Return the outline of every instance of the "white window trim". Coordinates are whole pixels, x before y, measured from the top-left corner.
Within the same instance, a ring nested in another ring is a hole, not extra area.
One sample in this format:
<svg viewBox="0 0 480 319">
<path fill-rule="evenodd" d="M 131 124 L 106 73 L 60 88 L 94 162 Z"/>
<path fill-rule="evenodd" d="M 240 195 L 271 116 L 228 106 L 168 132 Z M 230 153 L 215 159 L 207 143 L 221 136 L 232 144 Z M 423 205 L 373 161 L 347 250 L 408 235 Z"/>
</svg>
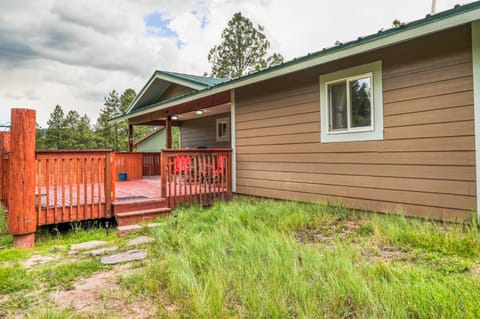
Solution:
<svg viewBox="0 0 480 319">
<path fill-rule="evenodd" d="M 369 73 L 361 74 L 331 81 L 325 83 L 327 90 L 328 95 L 328 86 L 333 84 L 346 82 L 348 84 L 350 82 L 359 79 L 370 78 L 371 82 L 370 94 L 371 98 L 371 105 L 372 111 L 370 115 L 371 124 L 370 126 L 356 127 L 352 127 L 345 129 L 330 130 L 332 118 L 331 113 L 331 103 L 327 103 L 328 120 L 329 118 L 328 134 L 342 134 L 355 132 L 374 131 L 374 118 L 373 113 L 374 107 L 373 86 L 373 73 L 371 72 Z M 347 95 L 346 94 L 347 103 L 347 125 L 350 126 L 351 124 L 351 113 L 350 96 L 348 93 L 349 89 L 347 84 Z"/>
<path fill-rule="evenodd" d="M 230 131 L 229 118 L 227 117 L 223 117 L 225 118 L 220 118 L 216 119 L 216 141 L 219 142 L 225 142 L 230 140 Z M 226 125 L 226 136 L 224 136 L 220 137 L 218 127 L 220 123 L 225 123 Z"/>
<path fill-rule="evenodd" d="M 320 102 L 321 124 L 321 137 L 321 143 L 355 141 L 384 140 L 383 127 L 383 98 L 382 75 L 382 61 L 375 62 L 354 67 L 323 75 L 320 76 Z M 352 79 L 368 75 L 366 74 L 371 74 L 373 95 L 372 96 L 372 126 L 367 128 L 361 127 L 343 131 L 329 131 L 329 120 L 330 122 L 329 111 L 328 94 L 327 85 L 348 79 Z"/>
</svg>

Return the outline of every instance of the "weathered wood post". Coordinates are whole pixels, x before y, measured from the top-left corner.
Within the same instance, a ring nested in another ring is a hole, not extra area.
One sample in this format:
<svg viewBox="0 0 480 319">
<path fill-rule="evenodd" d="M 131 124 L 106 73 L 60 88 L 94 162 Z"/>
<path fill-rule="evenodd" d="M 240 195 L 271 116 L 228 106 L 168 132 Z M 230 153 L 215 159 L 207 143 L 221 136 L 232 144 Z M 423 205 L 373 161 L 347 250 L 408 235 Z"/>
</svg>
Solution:
<svg viewBox="0 0 480 319">
<path fill-rule="evenodd" d="M 133 126 L 134 125 L 130 124 L 128 126 L 128 152 L 133 152 Z"/>
<path fill-rule="evenodd" d="M 172 147 L 172 129 L 171 116 L 167 116 L 165 124 L 166 136 L 166 147 L 167 149 L 171 149 Z"/>
<path fill-rule="evenodd" d="M 7 204 L 8 200 L 8 199 L 3 196 L 7 192 L 3 189 L 8 185 L 3 185 L 7 182 L 6 175 L 8 172 L 8 168 L 4 167 L 3 168 L 4 163 L 3 159 L 4 153 L 8 153 L 10 150 L 10 132 L 4 131 L 6 132 L 0 132 L 0 202 L 4 201 L 4 204 Z"/>
<path fill-rule="evenodd" d="M 30 248 L 34 247 L 34 236 L 37 224 L 35 208 L 35 148 L 36 126 L 36 114 L 35 110 L 25 109 L 11 109 L 11 132 L 10 141 L 11 147 L 9 161 L 9 184 L 8 207 L 9 211 L 8 226 L 9 233 L 13 235 L 13 246 L 20 248 Z"/>
</svg>

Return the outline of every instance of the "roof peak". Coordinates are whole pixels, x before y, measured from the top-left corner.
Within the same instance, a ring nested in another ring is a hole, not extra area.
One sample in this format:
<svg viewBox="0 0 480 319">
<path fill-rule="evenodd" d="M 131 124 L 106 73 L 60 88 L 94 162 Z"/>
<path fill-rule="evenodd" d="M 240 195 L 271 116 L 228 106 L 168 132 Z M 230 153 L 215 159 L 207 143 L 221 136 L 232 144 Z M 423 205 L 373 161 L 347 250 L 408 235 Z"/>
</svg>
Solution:
<svg viewBox="0 0 480 319">
<path fill-rule="evenodd" d="M 227 80 L 213 77 L 202 76 L 184 73 L 176 72 L 161 70 L 156 70 L 156 73 L 159 73 L 165 75 L 174 77 L 185 81 L 192 82 L 205 86 L 210 87 L 208 86 L 213 86 L 223 82 Z"/>
</svg>

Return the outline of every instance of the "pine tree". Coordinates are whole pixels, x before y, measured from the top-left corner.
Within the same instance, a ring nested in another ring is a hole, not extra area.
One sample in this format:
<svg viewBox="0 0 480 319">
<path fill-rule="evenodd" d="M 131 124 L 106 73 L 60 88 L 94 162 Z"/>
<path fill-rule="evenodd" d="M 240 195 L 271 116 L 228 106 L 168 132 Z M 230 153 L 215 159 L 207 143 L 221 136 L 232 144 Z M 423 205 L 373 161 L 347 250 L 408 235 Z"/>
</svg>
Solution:
<svg viewBox="0 0 480 319">
<path fill-rule="evenodd" d="M 265 58 L 270 47 L 270 43 L 263 32 L 264 30 L 263 26 L 259 25 L 256 28 L 250 20 L 242 15 L 241 12 L 237 12 L 228 23 L 227 28 L 224 29 L 221 35 L 222 41 L 219 45 L 215 45 L 209 52 L 208 56 L 208 60 L 212 65 L 211 76 L 222 78 L 234 78 L 260 70 L 283 62 L 283 57 L 280 53 L 275 53 L 267 58 Z"/>
<path fill-rule="evenodd" d="M 118 92 L 113 89 L 105 99 L 104 108 L 101 109 L 100 114 L 97 120 L 96 127 L 96 133 L 102 148 L 109 148 L 119 150 L 118 131 L 118 125 L 115 123 L 110 123 L 109 120 L 119 114 L 120 106 L 120 98 Z"/>
<path fill-rule="evenodd" d="M 78 134 L 77 130 L 80 120 L 80 116 L 76 110 L 70 110 L 67 114 L 64 120 L 64 126 L 65 132 L 62 143 L 62 148 L 71 149 L 75 149 L 79 148 L 77 144 L 78 138 Z"/>
<path fill-rule="evenodd" d="M 79 118 L 78 124 L 76 129 L 77 133 L 76 138 L 76 145 L 78 149 L 92 149 L 96 148 L 96 143 L 94 138 L 94 134 L 91 128 L 90 123 L 90 118 L 85 114 Z"/>
<path fill-rule="evenodd" d="M 53 112 L 50 114 L 50 118 L 47 122 L 48 128 L 46 132 L 46 147 L 50 149 L 60 149 L 64 148 L 65 127 L 64 126 L 64 111 L 60 105 L 56 105 Z"/>
</svg>

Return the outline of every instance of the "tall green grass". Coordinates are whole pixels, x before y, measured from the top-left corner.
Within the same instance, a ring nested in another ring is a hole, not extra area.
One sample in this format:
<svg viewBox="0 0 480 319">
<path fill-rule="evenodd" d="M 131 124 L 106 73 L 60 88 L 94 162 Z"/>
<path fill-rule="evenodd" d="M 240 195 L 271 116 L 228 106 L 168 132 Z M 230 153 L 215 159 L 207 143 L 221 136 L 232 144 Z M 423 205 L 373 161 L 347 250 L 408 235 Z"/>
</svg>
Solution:
<svg viewBox="0 0 480 319">
<path fill-rule="evenodd" d="M 0 248 L 10 245 L 13 241 L 12 237 L 8 233 L 8 227 L 4 214 L 4 209 L 0 203 Z"/>
<path fill-rule="evenodd" d="M 181 316 L 207 318 L 253 317 L 258 318 L 314 317 L 367 318 L 375 317 L 388 318 L 472 318 L 480 316 L 480 279 L 469 272 L 469 265 L 476 265 L 480 256 L 477 230 L 459 225 L 444 225 L 402 217 L 365 214 L 338 207 L 246 198 L 239 198 L 229 203 L 218 203 L 210 209 L 191 207 L 178 210 L 178 219 L 155 231 L 158 241 L 153 253 L 159 259 L 132 275 L 123 277 L 121 283 L 134 293 L 152 297 L 164 291 L 178 308 L 177 314 Z M 324 231 L 330 228 L 340 229 L 345 221 L 354 221 L 360 225 L 353 240 L 333 236 L 330 242 L 302 243 L 296 240 L 296 232 L 306 228 Z M 369 259 L 364 256 L 364 249 L 386 245 L 409 252 L 417 257 L 407 261 Z M 457 257 L 468 266 L 447 273 L 431 265 L 437 261 L 454 263 Z"/>
</svg>

